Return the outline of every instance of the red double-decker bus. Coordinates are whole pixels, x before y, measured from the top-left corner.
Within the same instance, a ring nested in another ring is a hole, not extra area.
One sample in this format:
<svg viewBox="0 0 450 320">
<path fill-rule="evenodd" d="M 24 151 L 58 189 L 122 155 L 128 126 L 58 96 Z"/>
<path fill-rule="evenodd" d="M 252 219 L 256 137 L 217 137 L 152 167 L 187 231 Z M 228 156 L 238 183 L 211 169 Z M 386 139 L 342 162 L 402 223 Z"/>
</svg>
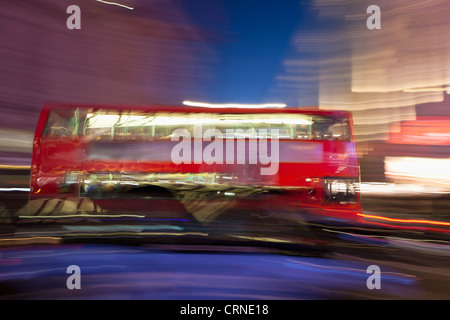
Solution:
<svg viewBox="0 0 450 320">
<path fill-rule="evenodd" d="M 286 209 L 292 214 L 307 213 L 308 219 L 326 218 L 355 221 L 362 209 L 358 189 L 360 173 L 356 151 L 351 112 L 295 108 L 263 108 L 257 109 L 154 106 L 119 106 L 63 104 L 44 104 L 37 126 L 33 148 L 30 194 L 31 199 L 89 199 L 104 211 L 119 212 L 139 211 L 151 215 L 153 211 L 161 214 L 175 203 L 167 199 L 173 199 L 198 220 L 210 220 L 231 208 L 237 209 L 242 214 L 248 212 L 261 217 L 269 217 L 272 212 Z"/>
</svg>

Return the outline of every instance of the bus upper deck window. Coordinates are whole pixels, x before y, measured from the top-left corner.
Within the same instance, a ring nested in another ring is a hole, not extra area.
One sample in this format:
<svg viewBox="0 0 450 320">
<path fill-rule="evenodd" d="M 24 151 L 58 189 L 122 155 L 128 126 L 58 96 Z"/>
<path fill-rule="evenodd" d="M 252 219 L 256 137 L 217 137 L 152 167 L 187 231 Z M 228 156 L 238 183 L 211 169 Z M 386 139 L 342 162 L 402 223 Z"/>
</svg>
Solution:
<svg viewBox="0 0 450 320">
<path fill-rule="evenodd" d="M 317 118 L 314 122 L 312 129 L 313 140 L 330 141 L 350 141 L 350 136 L 348 123 L 346 119 L 319 118 Z"/>
<path fill-rule="evenodd" d="M 77 136 L 78 132 L 78 122 L 76 112 L 72 111 L 58 110 L 51 110 L 46 123 L 43 136 L 48 137 L 69 138 L 73 138 Z"/>
<path fill-rule="evenodd" d="M 330 139 L 334 141 L 348 141 L 350 140 L 348 123 L 347 120 L 343 119 L 338 121 L 337 121 L 332 125 L 330 126 L 328 130 L 330 134 Z"/>
</svg>

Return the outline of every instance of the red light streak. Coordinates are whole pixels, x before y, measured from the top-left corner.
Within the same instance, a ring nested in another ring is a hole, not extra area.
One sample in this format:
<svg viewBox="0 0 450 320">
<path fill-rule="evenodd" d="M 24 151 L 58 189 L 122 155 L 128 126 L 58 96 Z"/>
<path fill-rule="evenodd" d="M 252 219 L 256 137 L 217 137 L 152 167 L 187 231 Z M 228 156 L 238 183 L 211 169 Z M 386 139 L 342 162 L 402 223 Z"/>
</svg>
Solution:
<svg viewBox="0 0 450 320">
<path fill-rule="evenodd" d="M 450 222 L 435 221 L 431 220 L 415 219 L 404 219 L 390 218 L 381 216 L 358 213 L 358 215 L 363 217 L 366 218 L 370 218 L 388 221 L 390 222 L 411 223 L 417 223 L 437 225 L 444 226 L 450 226 Z"/>
</svg>

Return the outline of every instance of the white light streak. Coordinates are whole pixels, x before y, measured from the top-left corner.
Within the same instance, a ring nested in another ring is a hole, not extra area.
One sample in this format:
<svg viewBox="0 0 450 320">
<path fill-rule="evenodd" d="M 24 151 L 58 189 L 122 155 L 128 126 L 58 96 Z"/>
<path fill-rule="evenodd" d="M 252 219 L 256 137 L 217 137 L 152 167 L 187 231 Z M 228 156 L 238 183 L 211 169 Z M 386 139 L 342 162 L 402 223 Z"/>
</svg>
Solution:
<svg viewBox="0 0 450 320">
<path fill-rule="evenodd" d="M 103 0 L 96 0 L 96 1 L 107 4 L 119 6 L 127 9 L 132 10 L 135 8 L 131 7 L 118 3 L 105 1 Z"/>
<path fill-rule="evenodd" d="M 441 92 L 445 91 L 448 93 L 450 89 L 450 87 L 424 87 L 422 88 L 412 88 L 404 89 L 403 92 Z"/>
<path fill-rule="evenodd" d="M 256 104 L 237 104 L 233 103 L 223 104 L 215 104 L 200 102 L 187 101 L 183 101 L 183 104 L 189 106 L 201 107 L 212 108 L 247 108 L 251 109 L 260 108 L 282 108 L 286 107 L 286 104 L 278 103 Z"/>
<path fill-rule="evenodd" d="M 7 191 L 18 191 L 29 192 L 30 190 L 30 188 L 0 188 L 0 192 Z"/>
<path fill-rule="evenodd" d="M 75 214 L 71 215 L 61 215 L 41 216 L 19 216 L 19 218 L 24 219 L 43 219 L 64 218 L 121 218 L 125 217 L 130 218 L 145 218 L 145 215 L 133 215 L 129 214 L 113 215 L 104 215 L 100 214 L 96 215 L 84 214 Z"/>
<path fill-rule="evenodd" d="M 450 182 L 450 173 L 448 169 L 450 166 L 450 158 L 426 158 L 404 157 L 386 157 L 385 162 L 385 168 L 386 174 L 395 177 L 406 177 L 419 180 L 418 181 L 445 182 Z"/>
</svg>

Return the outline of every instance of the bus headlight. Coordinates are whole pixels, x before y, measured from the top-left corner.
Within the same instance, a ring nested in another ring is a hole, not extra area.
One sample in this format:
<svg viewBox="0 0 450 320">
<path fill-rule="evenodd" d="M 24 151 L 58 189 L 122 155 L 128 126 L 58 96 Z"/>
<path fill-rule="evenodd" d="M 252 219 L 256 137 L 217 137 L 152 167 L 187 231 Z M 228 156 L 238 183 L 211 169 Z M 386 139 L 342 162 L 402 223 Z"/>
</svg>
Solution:
<svg viewBox="0 0 450 320">
<path fill-rule="evenodd" d="M 359 192 L 359 183 L 357 180 L 348 178 L 325 178 L 325 184 L 324 188 L 325 196 L 325 201 L 328 202 L 353 203 L 357 203 L 358 199 L 357 193 Z"/>
</svg>

